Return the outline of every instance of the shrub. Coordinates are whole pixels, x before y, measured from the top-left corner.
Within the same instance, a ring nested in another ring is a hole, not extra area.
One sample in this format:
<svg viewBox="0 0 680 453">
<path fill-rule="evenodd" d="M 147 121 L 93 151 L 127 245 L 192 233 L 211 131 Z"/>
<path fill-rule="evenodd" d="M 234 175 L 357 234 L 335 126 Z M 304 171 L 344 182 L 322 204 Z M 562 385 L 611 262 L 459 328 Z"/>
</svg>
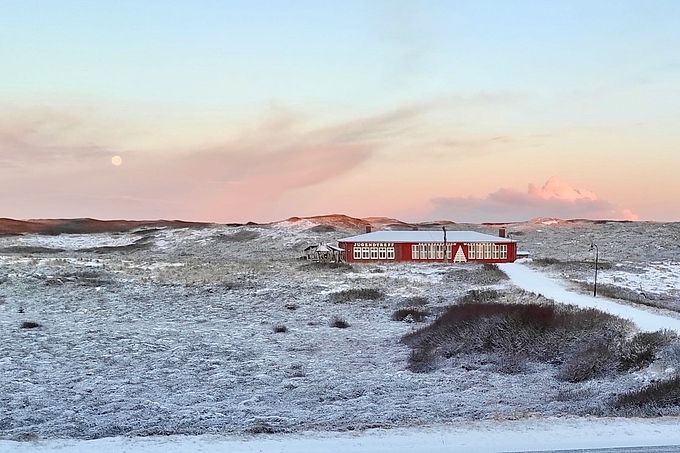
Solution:
<svg viewBox="0 0 680 453">
<path fill-rule="evenodd" d="M 245 242 L 250 241 L 256 239 L 260 237 L 260 233 L 255 231 L 241 230 L 229 235 L 223 234 L 217 235 L 216 239 L 223 242 Z"/>
<path fill-rule="evenodd" d="M 474 303 L 487 302 L 495 300 L 499 298 L 501 294 L 495 290 L 469 290 L 463 297 L 459 299 L 458 303 L 461 304 Z"/>
<path fill-rule="evenodd" d="M 344 329 L 350 327 L 350 324 L 344 319 L 340 317 L 336 316 L 332 318 L 331 319 L 329 323 L 330 327 L 340 328 Z"/>
<path fill-rule="evenodd" d="M 574 382 L 590 378 L 611 369 L 616 370 L 615 347 L 632 327 L 630 322 L 596 310 L 549 304 L 515 304 L 467 302 L 449 307 L 429 325 L 402 337 L 402 341 L 410 346 L 415 351 L 413 356 L 420 361 L 440 357 L 449 358 L 472 354 L 489 354 L 498 358 L 499 369 L 504 372 L 516 372 L 522 369 L 525 361 L 537 361 L 554 364 L 562 364 L 560 375 L 562 379 Z M 475 294 L 480 297 L 488 297 L 484 295 Z M 414 368 L 424 368 L 420 365 Z"/>
<path fill-rule="evenodd" d="M 42 325 L 36 322 L 32 321 L 24 321 L 21 326 L 21 328 L 25 329 L 29 329 L 42 327 Z"/>
<path fill-rule="evenodd" d="M 349 263 L 339 262 L 309 262 L 301 265 L 299 268 L 301 270 L 324 270 L 331 269 L 329 270 L 349 271 L 353 271 L 354 269 Z"/>
<path fill-rule="evenodd" d="M 273 329 L 275 333 L 283 333 L 287 332 L 287 327 L 284 325 L 275 325 Z"/>
<path fill-rule="evenodd" d="M 680 376 L 675 376 L 664 381 L 656 382 L 652 383 L 641 389 L 629 392 L 619 396 L 610 405 L 616 409 L 632 410 L 641 413 L 648 413 L 650 410 L 654 412 L 659 408 L 663 408 L 680 405 Z"/>
<path fill-rule="evenodd" d="M 637 334 L 629 341 L 622 344 L 618 352 L 618 368 L 622 371 L 626 371 L 631 369 L 638 370 L 647 366 L 655 360 L 657 351 L 660 347 L 669 343 L 673 335 L 668 332 L 661 331 L 655 332 L 642 332 Z"/>
<path fill-rule="evenodd" d="M 498 265 L 490 263 L 483 263 L 482 269 L 487 275 L 492 277 L 498 280 L 505 280 L 509 279 L 506 273 L 499 268 Z"/>
<path fill-rule="evenodd" d="M 392 320 L 397 321 L 418 322 L 422 322 L 430 314 L 425 310 L 413 307 L 408 308 L 402 308 L 395 311 L 392 316 Z"/>
<path fill-rule="evenodd" d="M 564 364 L 560 368 L 558 375 L 558 379 L 574 383 L 585 381 L 603 374 L 612 367 L 615 362 L 615 356 L 611 349 L 610 345 L 604 341 L 599 341 L 592 344 L 589 344 L 572 354 Z"/>
<path fill-rule="evenodd" d="M 350 289 L 330 294 L 330 301 L 333 303 L 343 303 L 355 300 L 380 300 L 384 298 L 385 294 L 381 290 L 373 288 L 363 288 L 359 289 Z"/>
</svg>

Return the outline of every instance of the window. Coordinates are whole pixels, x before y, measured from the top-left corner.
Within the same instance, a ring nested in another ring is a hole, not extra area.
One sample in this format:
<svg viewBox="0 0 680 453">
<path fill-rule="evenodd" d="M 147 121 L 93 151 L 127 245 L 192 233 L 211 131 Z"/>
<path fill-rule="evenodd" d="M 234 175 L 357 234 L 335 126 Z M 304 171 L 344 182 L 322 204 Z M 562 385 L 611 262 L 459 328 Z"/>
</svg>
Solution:
<svg viewBox="0 0 680 453">
<path fill-rule="evenodd" d="M 436 244 L 429 244 L 428 247 L 428 259 L 435 259 L 436 255 Z"/>
<path fill-rule="evenodd" d="M 420 256 L 421 259 L 427 259 L 427 245 L 425 244 L 419 244 Z"/>
<path fill-rule="evenodd" d="M 490 243 L 485 243 L 484 246 L 484 258 L 487 259 L 491 259 L 492 249 L 492 244 Z"/>
<path fill-rule="evenodd" d="M 484 254 L 483 256 L 484 250 L 483 252 L 484 246 L 484 244 L 482 243 L 477 243 L 476 246 L 476 258 L 479 259 L 483 259 Z"/>
<path fill-rule="evenodd" d="M 412 245 L 412 259 L 419 259 L 419 252 L 418 245 L 414 245 L 416 244 Z"/>
<path fill-rule="evenodd" d="M 362 259 L 370 259 L 370 255 L 369 248 L 367 247 L 363 247 L 362 250 Z"/>
<path fill-rule="evenodd" d="M 446 249 L 446 255 L 449 260 L 452 258 L 452 248 L 451 244 L 447 244 Z"/>
<path fill-rule="evenodd" d="M 387 250 L 387 259 L 391 259 L 391 260 L 395 259 L 395 252 L 394 247 L 388 247 Z"/>
<path fill-rule="evenodd" d="M 503 259 L 507 259 L 507 245 L 501 245 L 500 248 L 500 258 Z"/>
<path fill-rule="evenodd" d="M 499 247 L 497 244 L 493 244 L 492 255 L 494 260 L 499 258 Z"/>
<path fill-rule="evenodd" d="M 355 246 L 353 250 L 353 256 L 355 260 L 360 260 L 361 258 L 361 248 Z"/>
<path fill-rule="evenodd" d="M 378 259 L 378 248 L 376 247 L 371 247 L 370 250 L 370 255 L 371 259 Z"/>
<path fill-rule="evenodd" d="M 383 260 L 386 259 L 387 252 L 386 248 L 382 247 L 380 248 L 379 249 L 379 259 Z"/>
<path fill-rule="evenodd" d="M 467 243 L 468 251 L 468 259 L 475 259 L 475 244 L 469 243 L 468 245 Z"/>
<path fill-rule="evenodd" d="M 444 257 L 444 244 L 437 244 L 436 249 L 436 258 L 439 259 L 443 259 Z"/>
</svg>

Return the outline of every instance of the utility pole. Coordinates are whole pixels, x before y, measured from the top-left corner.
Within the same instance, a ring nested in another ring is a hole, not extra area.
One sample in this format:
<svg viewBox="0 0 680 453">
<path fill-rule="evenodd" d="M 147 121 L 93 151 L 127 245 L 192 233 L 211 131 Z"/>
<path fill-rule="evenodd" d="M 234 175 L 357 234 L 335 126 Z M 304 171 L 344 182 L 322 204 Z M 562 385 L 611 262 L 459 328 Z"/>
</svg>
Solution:
<svg viewBox="0 0 680 453">
<path fill-rule="evenodd" d="M 597 297 L 597 278 L 598 268 L 599 250 L 598 246 L 593 243 L 591 243 L 590 250 L 591 252 L 594 248 L 596 252 L 595 265 L 594 287 L 593 297 Z"/>
<path fill-rule="evenodd" d="M 444 249 L 443 253 L 444 257 L 444 263 L 446 263 L 448 262 L 447 251 L 447 234 L 445 226 L 442 226 L 444 242 Z"/>
</svg>

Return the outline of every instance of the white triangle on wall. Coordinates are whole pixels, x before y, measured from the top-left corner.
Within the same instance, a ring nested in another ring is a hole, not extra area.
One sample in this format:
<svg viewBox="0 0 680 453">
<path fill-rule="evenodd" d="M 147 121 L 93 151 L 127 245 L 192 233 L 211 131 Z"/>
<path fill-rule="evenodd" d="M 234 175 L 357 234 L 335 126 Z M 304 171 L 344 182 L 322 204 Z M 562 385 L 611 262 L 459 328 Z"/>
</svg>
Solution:
<svg viewBox="0 0 680 453">
<path fill-rule="evenodd" d="M 454 257 L 454 263 L 465 262 L 467 262 L 462 246 L 458 246 L 456 253 Z"/>
</svg>

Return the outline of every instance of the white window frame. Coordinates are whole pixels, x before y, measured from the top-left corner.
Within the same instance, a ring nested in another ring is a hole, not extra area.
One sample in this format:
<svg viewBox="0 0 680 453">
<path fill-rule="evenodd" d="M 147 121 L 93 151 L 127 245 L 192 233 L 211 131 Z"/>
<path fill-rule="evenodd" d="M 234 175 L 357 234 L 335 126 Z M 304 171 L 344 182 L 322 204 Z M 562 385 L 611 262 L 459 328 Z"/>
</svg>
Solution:
<svg viewBox="0 0 680 453">
<path fill-rule="evenodd" d="M 368 247 L 362 247 L 362 259 L 370 259 L 370 252 Z"/>
<path fill-rule="evenodd" d="M 452 257 L 452 246 L 451 244 L 447 244 L 446 249 L 446 255 L 448 260 L 450 260 Z"/>
<path fill-rule="evenodd" d="M 390 260 L 394 260 L 395 258 L 395 251 L 394 247 L 388 247 L 387 250 L 387 259 Z"/>
<path fill-rule="evenodd" d="M 439 259 L 443 259 L 444 257 L 444 244 L 442 243 L 436 245 L 436 258 Z"/>
<path fill-rule="evenodd" d="M 500 258 L 503 259 L 507 259 L 507 245 L 500 245 Z"/>
<path fill-rule="evenodd" d="M 381 247 L 378 249 L 379 259 L 384 260 L 387 258 L 387 250 L 385 247 Z"/>
<path fill-rule="evenodd" d="M 419 245 L 417 244 L 413 244 L 412 247 L 412 259 L 416 260 L 419 259 Z"/>
<path fill-rule="evenodd" d="M 491 259 L 492 253 L 492 244 L 490 243 L 485 243 L 484 246 L 484 258 L 487 259 Z"/>
<path fill-rule="evenodd" d="M 421 243 L 420 245 L 419 243 L 420 259 L 427 259 L 427 244 L 425 244 Z"/>
<path fill-rule="evenodd" d="M 355 246 L 353 250 L 353 255 L 355 260 L 361 260 L 361 248 Z"/>
<path fill-rule="evenodd" d="M 371 247 L 370 250 L 370 259 L 378 259 L 378 250 L 380 250 L 376 247 Z"/>
<path fill-rule="evenodd" d="M 493 244 L 492 255 L 493 259 L 499 259 L 499 247 L 497 244 Z"/>
</svg>

